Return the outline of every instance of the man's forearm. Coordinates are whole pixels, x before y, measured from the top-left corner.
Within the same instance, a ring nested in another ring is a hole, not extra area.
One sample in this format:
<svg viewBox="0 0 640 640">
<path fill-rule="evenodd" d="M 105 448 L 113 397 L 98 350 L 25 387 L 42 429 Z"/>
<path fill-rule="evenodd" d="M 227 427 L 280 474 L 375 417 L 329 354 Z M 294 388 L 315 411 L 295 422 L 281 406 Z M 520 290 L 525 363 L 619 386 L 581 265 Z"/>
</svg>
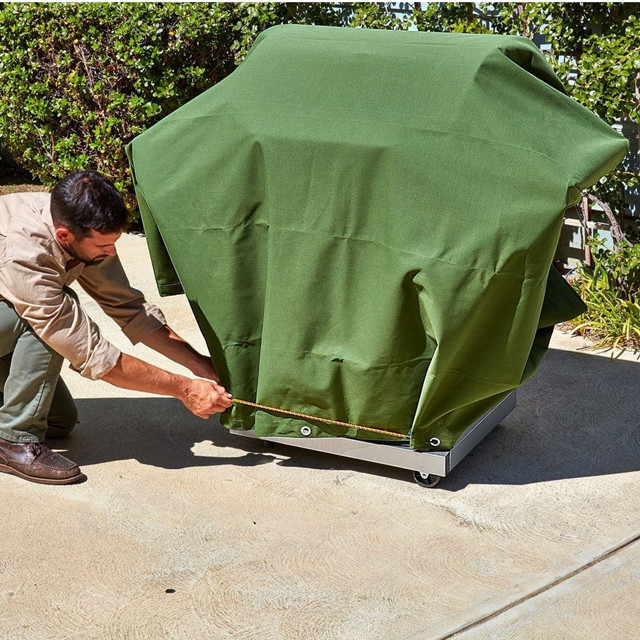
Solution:
<svg viewBox="0 0 640 640">
<path fill-rule="evenodd" d="M 166 357 L 190 370 L 196 375 L 213 379 L 219 381 L 214 369 L 209 358 L 200 354 L 188 343 L 179 336 L 167 325 L 158 329 L 142 340 L 143 344 L 160 353 Z"/>
<path fill-rule="evenodd" d="M 105 374 L 101 379 L 115 386 L 127 389 L 181 398 L 185 396 L 189 382 L 188 378 L 161 369 L 127 354 L 122 353 L 115 367 Z"/>
<path fill-rule="evenodd" d="M 207 418 L 212 414 L 224 411 L 232 405 L 231 395 L 213 381 L 189 378 L 168 372 L 155 366 L 124 353 L 123 352 L 114 368 L 104 375 L 101 379 L 117 387 L 161 395 L 166 395 L 174 397 L 182 401 L 187 408 L 198 417 Z"/>
</svg>

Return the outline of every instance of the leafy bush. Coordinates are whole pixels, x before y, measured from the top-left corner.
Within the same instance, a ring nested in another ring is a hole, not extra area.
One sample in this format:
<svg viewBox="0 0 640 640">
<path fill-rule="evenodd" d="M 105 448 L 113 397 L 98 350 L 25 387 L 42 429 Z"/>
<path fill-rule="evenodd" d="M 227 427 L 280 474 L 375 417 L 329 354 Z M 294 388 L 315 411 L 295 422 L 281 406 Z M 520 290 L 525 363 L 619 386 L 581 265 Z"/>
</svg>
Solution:
<svg viewBox="0 0 640 640">
<path fill-rule="evenodd" d="M 579 267 L 574 284 L 587 306 L 588 311 L 573 322 L 574 331 L 597 342 L 596 348 L 605 347 L 616 349 L 632 348 L 640 351 L 640 243 L 617 247 L 614 251 L 607 248 L 602 240 L 596 238 L 590 241 L 593 248 L 593 268 Z"/>
<path fill-rule="evenodd" d="M 232 3 L 63 3 L 39 4 L 0 3 L 0 91 L 0 134 L 13 158 L 48 186 L 72 171 L 95 168 L 113 180 L 131 206 L 135 201 L 123 146 L 138 134 L 230 73 L 246 54 L 256 35 L 268 26 L 290 21 L 327 24 L 340 19 L 338 14 L 325 5 L 297 4 L 293 6 L 275 3 L 238 4 Z"/>
<path fill-rule="evenodd" d="M 416 3 L 412 11 L 403 3 L 0 3 L 0 135 L 13 158 L 47 186 L 71 171 L 93 167 L 105 173 L 124 191 L 131 206 L 135 202 L 123 148 L 133 137 L 229 74 L 244 57 L 259 32 L 272 25 L 288 22 L 371 28 L 510 33 L 532 36 L 535 31 L 545 34 L 553 46 L 550 60 L 574 97 L 610 122 L 621 115 L 638 118 L 638 95 L 634 88 L 640 80 L 640 63 L 636 54 L 640 41 L 640 23 L 634 3 Z M 608 200 L 621 220 L 625 207 L 623 190 L 637 186 L 639 177 L 627 168 L 617 170 L 597 185 L 603 199 Z"/>
</svg>

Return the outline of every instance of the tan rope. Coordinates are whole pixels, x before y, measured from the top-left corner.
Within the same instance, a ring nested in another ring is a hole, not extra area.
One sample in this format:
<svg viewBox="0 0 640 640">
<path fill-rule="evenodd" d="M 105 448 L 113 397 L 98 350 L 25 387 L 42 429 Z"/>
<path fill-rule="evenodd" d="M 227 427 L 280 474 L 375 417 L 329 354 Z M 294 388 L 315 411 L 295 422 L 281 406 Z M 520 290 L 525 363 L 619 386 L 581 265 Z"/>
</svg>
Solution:
<svg viewBox="0 0 640 640">
<path fill-rule="evenodd" d="M 344 427 L 357 429 L 404 439 L 409 439 L 409 436 L 377 428 L 370 427 L 329 419 L 323 418 L 273 407 L 248 401 L 233 398 L 232 400 L 234 403 L 248 406 L 264 410 L 313 421 L 317 421 Z"/>
</svg>

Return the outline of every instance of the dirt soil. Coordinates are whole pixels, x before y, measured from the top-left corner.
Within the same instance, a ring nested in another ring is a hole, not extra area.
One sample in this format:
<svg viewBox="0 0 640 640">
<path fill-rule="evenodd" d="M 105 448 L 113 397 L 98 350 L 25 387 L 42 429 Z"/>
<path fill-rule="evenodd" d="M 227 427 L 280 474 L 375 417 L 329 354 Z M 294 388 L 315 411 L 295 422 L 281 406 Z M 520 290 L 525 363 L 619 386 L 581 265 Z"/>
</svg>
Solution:
<svg viewBox="0 0 640 640">
<path fill-rule="evenodd" d="M 12 168 L 0 163 L 0 196 L 12 193 L 17 193 L 35 191 L 47 191 L 48 189 L 39 183 L 27 172 L 23 170 Z"/>
</svg>

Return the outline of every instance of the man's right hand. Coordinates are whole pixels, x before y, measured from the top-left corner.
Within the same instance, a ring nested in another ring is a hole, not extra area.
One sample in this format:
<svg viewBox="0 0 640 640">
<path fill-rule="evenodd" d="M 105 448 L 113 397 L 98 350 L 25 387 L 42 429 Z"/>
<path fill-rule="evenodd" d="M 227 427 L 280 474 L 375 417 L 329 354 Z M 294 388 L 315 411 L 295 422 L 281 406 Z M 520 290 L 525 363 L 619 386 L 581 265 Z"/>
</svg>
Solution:
<svg viewBox="0 0 640 640">
<path fill-rule="evenodd" d="M 184 405 L 195 415 L 203 419 L 209 418 L 212 414 L 222 412 L 233 405 L 230 394 L 222 386 L 210 381 L 199 379 L 189 379 L 185 387 L 185 393 L 179 397 Z"/>
</svg>

